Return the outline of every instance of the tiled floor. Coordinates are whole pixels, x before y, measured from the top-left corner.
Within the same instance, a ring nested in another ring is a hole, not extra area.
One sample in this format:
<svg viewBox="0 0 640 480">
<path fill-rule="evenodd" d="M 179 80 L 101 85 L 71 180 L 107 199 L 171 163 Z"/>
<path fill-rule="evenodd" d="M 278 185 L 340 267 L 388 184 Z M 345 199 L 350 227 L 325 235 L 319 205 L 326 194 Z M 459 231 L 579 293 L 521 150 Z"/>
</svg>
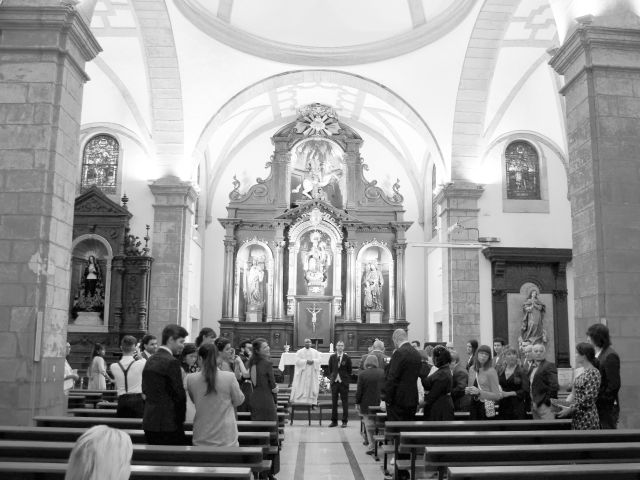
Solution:
<svg viewBox="0 0 640 480">
<path fill-rule="evenodd" d="M 327 423 L 320 427 L 317 423 L 311 426 L 297 424 L 285 426 L 285 440 L 281 454 L 281 471 L 277 476 L 278 480 L 358 480 L 383 479 L 382 462 L 376 462 L 372 456 L 366 455 L 359 429 L 359 422 L 351 422 L 347 428 L 328 428 Z"/>
</svg>

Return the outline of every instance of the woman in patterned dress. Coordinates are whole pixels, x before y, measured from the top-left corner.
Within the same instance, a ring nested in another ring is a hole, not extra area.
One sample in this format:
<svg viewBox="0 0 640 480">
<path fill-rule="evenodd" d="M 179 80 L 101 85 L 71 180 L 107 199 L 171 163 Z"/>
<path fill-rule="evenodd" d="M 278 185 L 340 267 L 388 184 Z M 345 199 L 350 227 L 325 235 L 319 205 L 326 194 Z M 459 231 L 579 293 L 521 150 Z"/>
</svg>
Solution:
<svg viewBox="0 0 640 480">
<path fill-rule="evenodd" d="M 561 411 L 557 416 L 563 418 L 572 415 L 572 429 L 577 430 L 584 430 L 599 429 L 599 418 L 596 406 L 596 401 L 599 391 L 601 379 L 600 373 L 597 367 L 597 361 L 594 347 L 588 343 L 579 343 L 576 347 L 576 363 L 578 367 L 582 367 L 583 371 L 579 374 L 575 380 L 572 393 L 568 400 L 570 405 L 567 407 L 560 405 Z"/>
</svg>

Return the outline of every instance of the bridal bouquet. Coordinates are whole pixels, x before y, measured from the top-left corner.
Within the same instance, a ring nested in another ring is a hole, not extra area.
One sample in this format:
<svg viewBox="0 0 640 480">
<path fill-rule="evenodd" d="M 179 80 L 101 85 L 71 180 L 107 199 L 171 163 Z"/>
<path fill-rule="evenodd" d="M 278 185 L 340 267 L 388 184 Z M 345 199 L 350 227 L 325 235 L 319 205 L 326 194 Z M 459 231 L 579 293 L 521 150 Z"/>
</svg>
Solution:
<svg viewBox="0 0 640 480">
<path fill-rule="evenodd" d="M 318 377 L 319 385 L 319 393 L 328 393 L 331 391 L 330 388 L 330 380 L 328 377 L 324 376 L 322 371 L 321 370 Z"/>
</svg>

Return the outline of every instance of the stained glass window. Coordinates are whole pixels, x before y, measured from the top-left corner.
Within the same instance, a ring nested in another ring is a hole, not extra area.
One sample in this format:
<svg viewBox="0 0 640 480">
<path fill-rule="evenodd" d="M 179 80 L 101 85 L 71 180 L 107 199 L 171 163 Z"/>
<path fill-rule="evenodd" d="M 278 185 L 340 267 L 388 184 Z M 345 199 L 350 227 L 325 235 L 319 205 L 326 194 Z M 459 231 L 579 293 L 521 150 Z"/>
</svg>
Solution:
<svg viewBox="0 0 640 480">
<path fill-rule="evenodd" d="M 539 160 L 537 152 L 531 144 L 525 141 L 516 141 L 508 145 L 505 152 L 505 162 L 508 199 L 540 199 L 540 185 Z"/>
<path fill-rule="evenodd" d="M 104 193 L 113 195 L 117 194 L 117 177 L 119 154 L 119 143 L 114 137 L 107 135 L 101 134 L 93 137 L 86 143 L 84 150 L 82 163 L 81 186 L 82 191 L 85 191 L 94 185 L 100 188 Z"/>
</svg>

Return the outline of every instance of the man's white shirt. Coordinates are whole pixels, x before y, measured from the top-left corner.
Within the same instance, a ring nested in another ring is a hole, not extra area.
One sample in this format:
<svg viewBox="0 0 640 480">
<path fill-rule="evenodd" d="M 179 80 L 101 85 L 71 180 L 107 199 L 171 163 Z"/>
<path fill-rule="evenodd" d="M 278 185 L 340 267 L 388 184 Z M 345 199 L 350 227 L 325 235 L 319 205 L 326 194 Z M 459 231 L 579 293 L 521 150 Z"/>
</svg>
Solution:
<svg viewBox="0 0 640 480">
<path fill-rule="evenodd" d="M 115 380 L 117 391 L 117 395 L 119 396 L 125 393 L 142 393 L 141 384 L 142 386 L 142 374 L 146 361 L 142 359 L 135 361 L 132 355 L 127 355 L 122 357 L 120 363 L 125 370 L 127 369 L 132 362 L 136 362 L 128 369 L 127 377 L 128 391 L 125 392 L 125 379 L 124 372 L 116 362 L 110 365 L 110 370 Z"/>
</svg>

